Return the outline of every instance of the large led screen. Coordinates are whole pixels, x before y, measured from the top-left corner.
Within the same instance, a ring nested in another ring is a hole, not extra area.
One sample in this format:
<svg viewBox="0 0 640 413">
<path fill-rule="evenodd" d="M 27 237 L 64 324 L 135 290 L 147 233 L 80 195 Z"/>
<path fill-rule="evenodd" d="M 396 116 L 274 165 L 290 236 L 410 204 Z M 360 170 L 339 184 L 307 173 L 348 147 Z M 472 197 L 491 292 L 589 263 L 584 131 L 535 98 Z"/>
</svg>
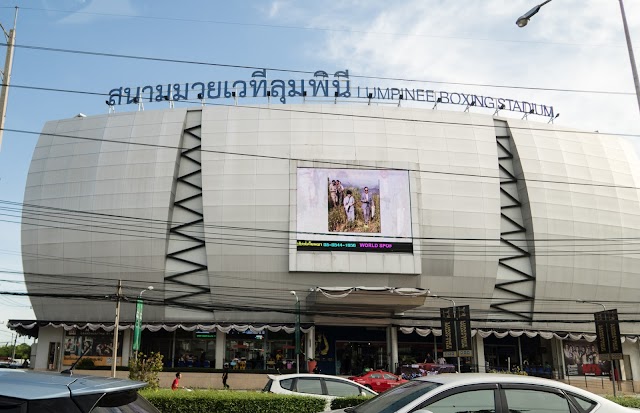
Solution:
<svg viewBox="0 0 640 413">
<path fill-rule="evenodd" d="M 297 168 L 297 250 L 325 251 L 412 252 L 409 176 L 407 171 L 364 169 L 339 169 Z"/>
</svg>

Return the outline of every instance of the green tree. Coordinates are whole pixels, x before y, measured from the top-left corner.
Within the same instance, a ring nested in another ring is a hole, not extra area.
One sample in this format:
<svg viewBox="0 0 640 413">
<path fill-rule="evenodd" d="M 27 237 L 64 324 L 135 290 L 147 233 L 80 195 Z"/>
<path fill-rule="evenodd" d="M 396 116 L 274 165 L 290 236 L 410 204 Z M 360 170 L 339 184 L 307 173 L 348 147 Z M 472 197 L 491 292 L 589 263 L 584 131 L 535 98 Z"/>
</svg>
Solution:
<svg viewBox="0 0 640 413">
<path fill-rule="evenodd" d="M 155 352 L 151 352 L 148 356 L 142 353 L 138 353 L 137 359 L 130 359 L 129 364 L 129 378 L 133 380 L 144 381 L 148 383 L 148 388 L 155 390 L 159 388 L 159 379 L 158 374 L 163 368 L 163 358 L 162 354 Z"/>
<path fill-rule="evenodd" d="M 15 357 L 17 359 L 29 359 L 31 354 L 31 346 L 27 344 L 23 343 L 16 346 Z M 6 345 L 1 347 L 0 348 L 0 357 L 10 357 L 13 355 L 13 351 L 14 345 Z"/>
</svg>

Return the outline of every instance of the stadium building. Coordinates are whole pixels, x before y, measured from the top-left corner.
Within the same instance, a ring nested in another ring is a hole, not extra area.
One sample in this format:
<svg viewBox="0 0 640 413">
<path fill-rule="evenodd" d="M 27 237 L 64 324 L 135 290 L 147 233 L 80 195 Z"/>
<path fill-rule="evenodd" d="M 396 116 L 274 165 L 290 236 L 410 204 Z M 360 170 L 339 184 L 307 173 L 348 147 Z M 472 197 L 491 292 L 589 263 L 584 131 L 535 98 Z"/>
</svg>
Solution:
<svg viewBox="0 0 640 413">
<path fill-rule="evenodd" d="M 640 378 L 639 328 L 640 260 L 635 244 L 640 237 L 640 161 L 635 146 L 624 137 L 576 131 L 526 120 L 457 111 L 338 103 L 172 108 L 63 119 L 46 123 L 33 155 L 24 198 L 22 241 L 25 280 L 37 320 L 10 320 L 11 328 L 38 338 L 35 369 L 61 369 L 87 349 L 97 364 L 111 364 L 116 300 L 120 301 L 120 344 L 117 363 L 125 366 L 132 354 L 136 298 L 144 292 L 141 351 L 161 351 L 167 366 L 221 366 L 227 361 L 245 369 L 295 368 L 295 328 L 299 315 L 304 359 L 315 358 L 324 373 L 348 374 L 370 368 L 390 368 L 438 357 L 450 347 L 442 334 L 440 308 L 470 306 L 471 346 L 462 361 L 468 370 L 507 369 L 516 366 L 546 375 L 608 375 L 611 367 L 598 355 L 593 314 L 603 308 L 619 310 L 623 360 L 619 363 L 622 379 Z"/>
</svg>

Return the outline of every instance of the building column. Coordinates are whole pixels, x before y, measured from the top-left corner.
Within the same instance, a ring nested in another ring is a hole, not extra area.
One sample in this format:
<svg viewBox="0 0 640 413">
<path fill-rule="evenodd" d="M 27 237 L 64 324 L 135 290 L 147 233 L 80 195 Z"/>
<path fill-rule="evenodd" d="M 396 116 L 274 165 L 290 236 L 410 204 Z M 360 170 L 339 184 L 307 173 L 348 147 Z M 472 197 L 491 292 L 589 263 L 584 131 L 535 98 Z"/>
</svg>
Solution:
<svg viewBox="0 0 640 413">
<path fill-rule="evenodd" d="M 391 353 L 391 363 L 390 368 L 394 374 L 395 370 L 398 364 L 398 347 L 397 330 L 396 326 L 389 327 L 390 331 Z"/>
<path fill-rule="evenodd" d="M 226 333 L 218 330 L 216 333 L 215 358 L 215 369 L 222 369 L 224 365 L 225 360 L 224 359 L 225 355 L 226 341 Z"/>
<path fill-rule="evenodd" d="M 128 366 L 130 358 L 132 351 L 132 330 L 128 329 L 123 331 L 123 338 L 121 343 L 118 344 L 121 346 L 121 355 L 122 353 L 121 359 L 120 366 Z M 117 352 L 116 355 L 117 357 Z"/>
<path fill-rule="evenodd" d="M 311 358 L 315 358 L 316 351 L 315 326 L 311 326 L 308 331 L 305 335 L 306 359 L 301 362 L 301 371 L 303 371 L 302 367 L 304 367 L 304 371 L 308 370 L 306 362 Z"/>
<path fill-rule="evenodd" d="M 474 349 L 475 355 L 474 353 L 475 359 L 478 367 L 478 372 L 482 373 L 486 373 L 486 366 L 484 348 L 484 341 L 478 332 L 480 330 L 476 330 L 476 333 L 474 337 Z"/>
<path fill-rule="evenodd" d="M 566 369 L 564 361 L 563 340 L 555 337 L 551 339 L 551 347 L 553 378 L 558 379 L 564 379 Z"/>
</svg>

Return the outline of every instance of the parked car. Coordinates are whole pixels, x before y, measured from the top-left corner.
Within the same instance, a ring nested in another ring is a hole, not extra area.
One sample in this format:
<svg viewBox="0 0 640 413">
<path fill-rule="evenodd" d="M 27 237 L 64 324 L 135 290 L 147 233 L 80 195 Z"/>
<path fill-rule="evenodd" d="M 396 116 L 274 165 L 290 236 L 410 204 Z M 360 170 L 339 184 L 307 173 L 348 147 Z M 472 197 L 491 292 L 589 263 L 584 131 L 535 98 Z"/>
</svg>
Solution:
<svg viewBox="0 0 640 413">
<path fill-rule="evenodd" d="M 420 377 L 403 384 L 357 406 L 333 411 L 351 413 L 453 413 L 458 412 L 491 413 L 512 413 L 516 412 L 539 413 L 586 413 L 594 411 L 606 413 L 621 413 L 638 412 L 638 410 L 627 408 L 589 392 L 560 382 L 542 378 L 504 374 L 469 373 L 465 374 L 445 374 Z"/>
<path fill-rule="evenodd" d="M 138 389 L 145 387 L 146 383 L 122 379 L 107 378 L 92 376 L 37 372 L 8 369 L 1 369 L 0 374 L 0 412 L 39 413 L 61 412 L 70 413 L 105 413 L 118 412 L 159 413 L 159 411 L 138 393 Z"/>
<path fill-rule="evenodd" d="M 337 397 L 356 396 L 376 396 L 378 393 L 362 385 L 343 378 L 329 375 L 317 374 L 304 374 L 273 375 L 268 376 L 269 380 L 263 389 L 264 392 L 268 392 L 280 394 L 307 396 L 322 398 L 327 401 L 325 410 L 329 410 L 331 401 Z"/>
<path fill-rule="evenodd" d="M 365 372 L 357 376 L 348 377 L 348 379 L 365 386 L 379 393 L 383 392 L 391 388 L 407 382 L 408 381 L 389 372 L 381 370 L 374 370 L 372 371 Z"/>
</svg>

